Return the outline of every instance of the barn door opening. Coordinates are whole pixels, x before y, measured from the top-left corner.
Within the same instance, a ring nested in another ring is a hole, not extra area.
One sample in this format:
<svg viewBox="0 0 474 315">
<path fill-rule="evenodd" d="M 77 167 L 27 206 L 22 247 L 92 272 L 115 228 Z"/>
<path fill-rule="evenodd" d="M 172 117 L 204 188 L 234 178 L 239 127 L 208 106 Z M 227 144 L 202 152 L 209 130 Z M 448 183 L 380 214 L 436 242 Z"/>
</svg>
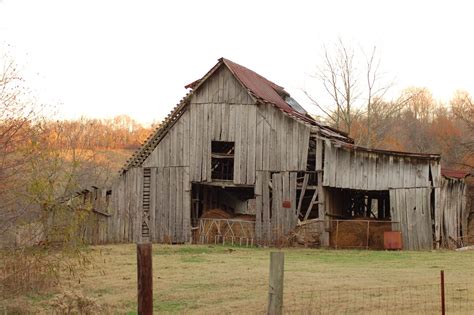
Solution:
<svg viewBox="0 0 474 315">
<path fill-rule="evenodd" d="M 212 184 L 196 183 L 192 183 L 192 205 L 191 218 L 194 243 L 222 243 L 248 245 L 253 245 L 255 238 L 255 198 L 253 186 L 247 185 L 241 185 L 237 186 L 230 183 L 226 186 Z"/>
</svg>

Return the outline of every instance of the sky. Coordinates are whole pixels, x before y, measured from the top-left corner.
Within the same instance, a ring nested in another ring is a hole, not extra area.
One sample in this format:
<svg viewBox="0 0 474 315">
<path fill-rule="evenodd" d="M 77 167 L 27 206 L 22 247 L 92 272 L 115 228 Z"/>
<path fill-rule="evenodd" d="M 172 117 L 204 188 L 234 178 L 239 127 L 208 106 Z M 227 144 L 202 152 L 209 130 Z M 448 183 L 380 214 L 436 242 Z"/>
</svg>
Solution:
<svg viewBox="0 0 474 315">
<path fill-rule="evenodd" d="M 301 92 L 306 90 L 319 99 L 324 99 L 324 94 L 313 74 L 323 61 L 323 48 L 341 38 L 355 47 L 367 51 L 376 45 L 386 79 L 395 83 L 391 90 L 392 96 L 409 86 L 429 87 L 436 99 L 447 102 L 456 89 L 464 89 L 474 95 L 474 50 L 472 16 L 474 5 L 469 1 L 297 1 L 248 1 L 244 0 L 232 1 L 91 1 L 45 1 L 0 0 L 0 50 L 4 47 L 17 63 L 27 83 L 40 102 L 56 106 L 60 118 L 77 118 L 81 116 L 104 118 L 125 114 L 145 124 L 163 119 L 186 93 L 185 85 L 201 77 L 223 56 L 251 69 L 282 86 L 310 112 L 318 111 Z"/>
</svg>

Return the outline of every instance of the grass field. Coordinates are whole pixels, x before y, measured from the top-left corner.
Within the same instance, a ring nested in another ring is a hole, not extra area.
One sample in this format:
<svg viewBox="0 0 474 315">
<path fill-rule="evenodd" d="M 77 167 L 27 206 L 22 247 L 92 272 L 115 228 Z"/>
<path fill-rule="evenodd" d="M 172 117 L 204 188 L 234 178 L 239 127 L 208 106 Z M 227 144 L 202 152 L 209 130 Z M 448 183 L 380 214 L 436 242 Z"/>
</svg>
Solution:
<svg viewBox="0 0 474 315">
<path fill-rule="evenodd" d="M 154 308 L 157 313 L 252 313 L 265 311 L 267 300 L 269 256 L 270 249 L 245 248 L 218 246 L 179 246 L 153 245 L 154 283 Z M 298 249 L 285 249 L 285 296 L 297 296 L 314 291 L 339 290 L 356 292 L 362 288 L 375 288 L 400 287 L 414 285 L 435 284 L 439 283 L 439 269 L 445 269 L 447 283 L 474 283 L 474 252 L 435 251 L 429 252 L 400 252 Z M 3 302 L 3 304 L 23 305 L 25 310 L 34 312 L 52 313 L 51 301 L 64 299 L 64 295 L 75 295 L 85 299 L 101 308 L 102 312 L 132 314 L 136 313 L 136 254 L 134 245 L 91 246 L 91 253 L 94 263 L 92 268 L 79 278 L 71 278 L 63 282 L 60 288 L 47 294 L 22 296 L 17 299 Z"/>
</svg>

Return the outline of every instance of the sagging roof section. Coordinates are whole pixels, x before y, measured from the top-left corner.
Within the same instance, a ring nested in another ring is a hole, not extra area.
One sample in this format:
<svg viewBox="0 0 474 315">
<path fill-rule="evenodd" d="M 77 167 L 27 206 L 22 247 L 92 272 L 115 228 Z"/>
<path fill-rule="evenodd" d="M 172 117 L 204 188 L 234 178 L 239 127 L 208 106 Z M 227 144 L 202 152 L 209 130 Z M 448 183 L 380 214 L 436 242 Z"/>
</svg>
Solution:
<svg viewBox="0 0 474 315">
<path fill-rule="evenodd" d="M 347 143 L 353 143 L 353 140 L 345 133 L 320 123 L 307 114 L 303 108 L 291 98 L 289 93 L 285 89 L 251 70 L 225 58 L 219 58 L 217 64 L 208 71 L 202 78 L 191 83 L 184 87 L 193 89 L 177 105 L 156 130 L 149 136 L 141 147 L 137 149 L 130 159 L 126 162 L 120 173 L 126 172 L 129 168 L 134 167 L 141 166 L 144 161 L 151 153 L 167 132 L 185 111 L 194 92 L 218 69 L 222 66 L 226 66 L 234 76 L 257 102 L 261 104 L 270 104 L 274 106 L 290 117 L 312 126 L 312 132 L 319 133 L 326 137 L 335 139 Z"/>
<path fill-rule="evenodd" d="M 441 157 L 440 154 L 428 153 L 419 153 L 407 152 L 388 150 L 376 149 L 368 148 L 347 143 L 339 143 L 341 146 L 351 150 L 368 152 L 369 153 L 383 154 L 395 156 L 409 157 L 414 158 L 428 160 L 440 160 Z"/>
</svg>

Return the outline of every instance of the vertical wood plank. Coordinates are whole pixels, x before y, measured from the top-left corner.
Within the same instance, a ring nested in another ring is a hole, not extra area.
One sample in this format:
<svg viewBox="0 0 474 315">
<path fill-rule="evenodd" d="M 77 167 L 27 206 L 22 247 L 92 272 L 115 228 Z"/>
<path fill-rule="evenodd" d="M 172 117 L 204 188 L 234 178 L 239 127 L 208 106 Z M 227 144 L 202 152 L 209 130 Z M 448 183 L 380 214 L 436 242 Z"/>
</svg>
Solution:
<svg viewBox="0 0 474 315">
<path fill-rule="evenodd" d="M 191 232 L 191 197 L 192 189 L 190 179 L 190 171 L 189 167 L 185 167 L 183 177 L 183 188 L 184 192 L 183 201 L 183 220 L 184 238 L 184 242 L 190 242 L 192 237 Z"/>
<path fill-rule="evenodd" d="M 248 132 L 247 145 L 248 148 L 247 153 L 247 169 L 246 167 L 247 174 L 246 179 L 246 183 L 251 185 L 255 184 L 256 157 L 256 151 L 258 148 L 256 147 L 257 133 L 257 107 L 253 105 L 247 106 L 248 116 L 248 124 L 247 128 Z"/>
<path fill-rule="evenodd" d="M 263 232 L 263 236 L 268 245 L 271 240 L 271 232 L 270 209 L 270 193 L 269 186 L 270 176 L 270 172 L 266 171 L 262 173 L 262 208 L 263 206 L 262 212 Z"/>
<path fill-rule="evenodd" d="M 241 118 L 241 105 L 235 105 L 234 113 L 235 143 L 234 166 L 234 176 L 233 180 L 235 184 L 241 184 L 241 167 L 242 153 L 242 149 L 241 122 L 240 124 Z"/>
<path fill-rule="evenodd" d="M 290 179 L 289 177 L 290 183 L 289 181 L 290 189 L 290 200 L 291 204 L 290 215 L 290 230 L 294 229 L 296 227 L 298 218 L 297 217 L 296 211 L 297 197 L 297 172 L 290 172 Z"/>
<path fill-rule="evenodd" d="M 265 122 L 264 122 L 260 108 L 257 108 L 256 119 L 256 140 L 255 167 L 256 171 L 260 171 L 263 170 L 263 153 L 264 139 L 266 140 L 264 137 L 264 126 Z"/>
<path fill-rule="evenodd" d="M 262 193 L 263 195 L 262 186 L 263 179 L 262 176 L 262 171 L 257 171 L 256 174 L 255 194 L 256 198 L 256 213 L 255 232 L 258 244 L 261 244 L 262 240 L 262 205 L 263 200 Z"/>
<path fill-rule="evenodd" d="M 183 218 L 183 200 L 184 196 L 183 183 L 183 179 L 184 175 L 183 173 L 184 167 L 177 167 L 176 170 L 176 207 L 175 214 L 176 212 L 175 227 L 175 241 L 180 243 L 184 242 Z"/>
<path fill-rule="evenodd" d="M 242 105 L 241 108 L 241 114 L 239 124 L 241 125 L 240 132 L 241 136 L 240 141 L 240 147 L 241 151 L 240 158 L 240 183 L 245 184 L 247 181 L 247 169 L 248 165 L 247 154 L 249 148 L 248 141 L 248 127 L 249 113 L 248 106 Z"/>
</svg>

